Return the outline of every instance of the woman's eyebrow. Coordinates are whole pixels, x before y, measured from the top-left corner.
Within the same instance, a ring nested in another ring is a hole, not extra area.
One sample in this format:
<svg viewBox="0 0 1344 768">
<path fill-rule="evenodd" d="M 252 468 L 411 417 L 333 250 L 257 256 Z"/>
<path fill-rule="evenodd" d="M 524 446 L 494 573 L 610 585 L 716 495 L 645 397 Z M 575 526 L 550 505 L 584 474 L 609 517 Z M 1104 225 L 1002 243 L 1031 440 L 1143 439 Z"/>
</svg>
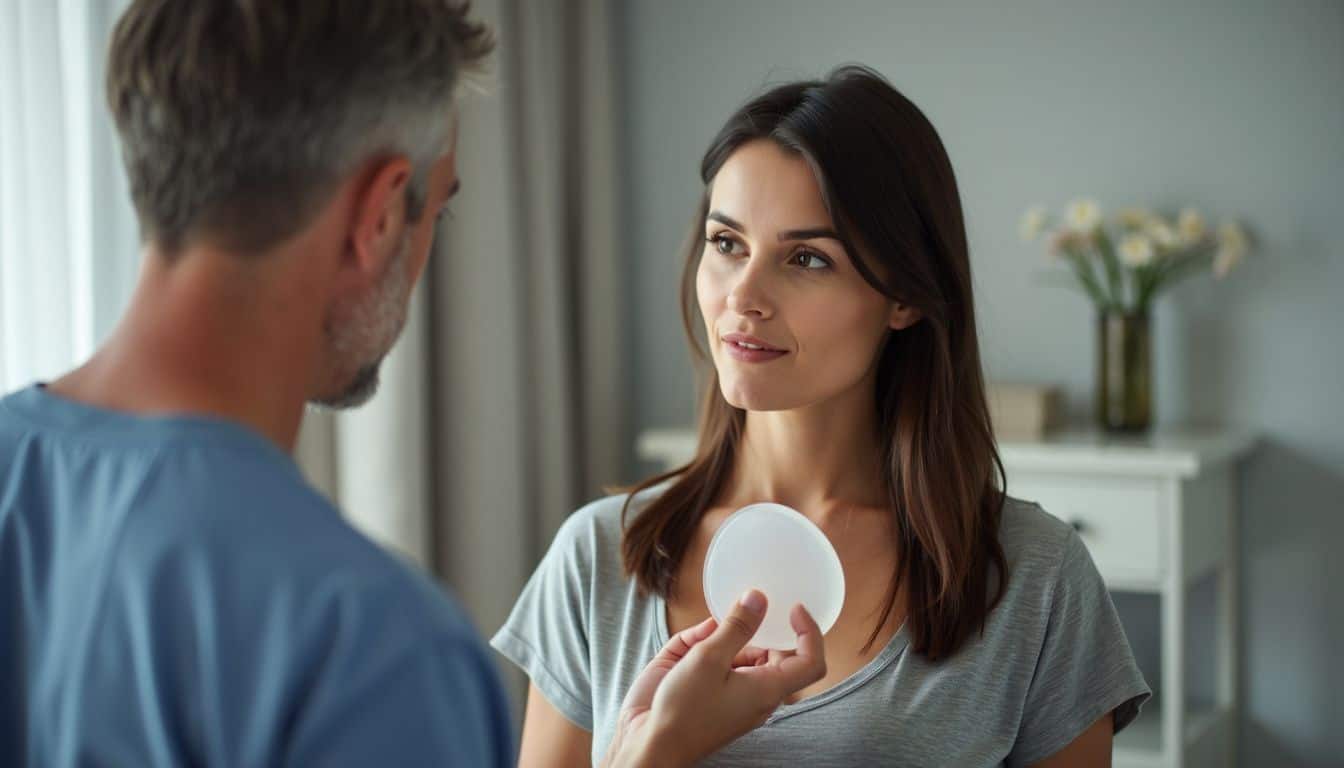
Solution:
<svg viewBox="0 0 1344 768">
<path fill-rule="evenodd" d="M 842 241 L 838 233 L 830 227 L 823 226 L 783 231 L 778 234 L 778 240 L 782 242 L 824 238 Z M 708 213 L 706 218 L 723 224 L 738 231 L 745 233 L 746 229 L 742 224 L 726 214 L 716 210 Z"/>
<path fill-rule="evenodd" d="M 747 229 L 739 222 L 720 211 L 714 210 L 707 214 L 706 219 L 709 220 L 717 221 L 729 227 L 745 233 Z"/>
<path fill-rule="evenodd" d="M 806 240 L 824 238 L 841 241 L 841 238 L 836 231 L 828 227 L 817 227 L 815 228 L 810 228 L 784 231 L 779 233 L 778 238 L 781 242 L 787 241 Z"/>
</svg>

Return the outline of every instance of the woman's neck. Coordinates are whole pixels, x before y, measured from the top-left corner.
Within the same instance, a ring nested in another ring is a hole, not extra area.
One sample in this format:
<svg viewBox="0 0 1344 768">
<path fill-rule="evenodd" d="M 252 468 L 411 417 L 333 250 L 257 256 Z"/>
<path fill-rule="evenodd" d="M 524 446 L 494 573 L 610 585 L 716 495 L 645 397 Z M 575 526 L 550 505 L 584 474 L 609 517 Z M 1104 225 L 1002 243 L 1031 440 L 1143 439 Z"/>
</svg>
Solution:
<svg viewBox="0 0 1344 768">
<path fill-rule="evenodd" d="M 773 501 L 796 508 L 814 519 L 839 506 L 886 507 L 883 450 L 878 434 L 876 409 L 870 385 L 854 387 L 849 393 L 807 407 L 786 411 L 748 412 L 733 472 L 726 486 L 723 502 L 736 507 L 759 501 Z"/>
</svg>

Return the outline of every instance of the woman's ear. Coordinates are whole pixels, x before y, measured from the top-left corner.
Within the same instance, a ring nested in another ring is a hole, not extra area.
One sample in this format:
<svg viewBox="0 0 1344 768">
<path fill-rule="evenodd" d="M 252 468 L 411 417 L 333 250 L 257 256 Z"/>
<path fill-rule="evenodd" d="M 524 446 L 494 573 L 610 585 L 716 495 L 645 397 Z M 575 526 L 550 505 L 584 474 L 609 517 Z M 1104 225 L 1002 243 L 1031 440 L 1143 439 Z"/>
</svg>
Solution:
<svg viewBox="0 0 1344 768">
<path fill-rule="evenodd" d="M 903 330 L 917 323 L 922 317 L 922 313 L 915 307 L 898 302 L 893 302 L 888 323 L 892 330 Z"/>
</svg>

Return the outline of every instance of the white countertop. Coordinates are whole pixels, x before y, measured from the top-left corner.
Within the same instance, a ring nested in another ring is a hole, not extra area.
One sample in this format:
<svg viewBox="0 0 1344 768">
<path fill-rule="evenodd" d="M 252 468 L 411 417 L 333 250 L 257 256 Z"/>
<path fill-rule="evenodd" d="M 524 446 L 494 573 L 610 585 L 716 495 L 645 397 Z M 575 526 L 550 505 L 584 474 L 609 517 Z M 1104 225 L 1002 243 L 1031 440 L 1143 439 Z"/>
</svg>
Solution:
<svg viewBox="0 0 1344 768">
<path fill-rule="evenodd" d="M 1118 473 L 1162 474 L 1185 477 L 1193 476 L 1213 465 L 1238 459 L 1250 451 L 1256 440 L 1251 434 L 1233 429 L 1210 427 L 1170 427 L 1138 435 L 1111 435 L 1092 429 L 1073 429 L 1054 432 L 1039 440 L 1002 440 L 999 447 L 1005 465 L 1020 469 Z M 637 452 L 642 459 L 661 462 L 669 466 L 685 462 L 693 455 L 696 445 L 695 430 L 687 428 L 648 429 L 638 437 Z"/>
</svg>

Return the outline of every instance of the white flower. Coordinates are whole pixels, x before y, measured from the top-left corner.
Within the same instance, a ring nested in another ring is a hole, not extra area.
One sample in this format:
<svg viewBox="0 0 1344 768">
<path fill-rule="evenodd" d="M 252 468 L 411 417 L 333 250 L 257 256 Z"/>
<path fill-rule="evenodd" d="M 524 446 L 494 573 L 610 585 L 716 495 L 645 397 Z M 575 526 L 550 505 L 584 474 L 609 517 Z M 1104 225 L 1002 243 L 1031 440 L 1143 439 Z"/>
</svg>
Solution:
<svg viewBox="0 0 1344 768">
<path fill-rule="evenodd" d="M 1195 244 L 1204 238 L 1206 231 L 1206 225 L 1203 216 L 1196 210 L 1192 208 L 1187 208 L 1180 211 L 1178 218 L 1177 229 L 1181 240 L 1187 244 Z"/>
<path fill-rule="evenodd" d="M 1242 254 L 1236 252 L 1219 250 L 1215 255 L 1213 262 L 1213 271 L 1215 278 L 1220 280 L 1226 277 L 1242 260 Z"/>
<path fill-rule="evenodd" d="M 1243 255 L 1248 250 L 1249 242 L 1245 232 L 1235 220 L 1227 220 L 1221 224 L 1218 231 L 1219 241 L 1222 248 L 1234 250 Z"/>
<path fill-rule="evenodd" d="M 1047 218 L 1046 209 L 1042 206 L 1034 206 L 1026 211 L 1022 217 L 1019 229 L 1019 234 L 1024 241 L 1033 240 L 1041 234 L 1046 224 Z"/>
<path fill-rule="evenodd" d="M 1234 221 L 1229 220 L 1222 223 L 1218 230 L 1219 247 L 1214 257 L 1213 264 L 1213 271 L 1216 278 L 1221 279 L 1226 277 L 1228 273 L 1242 261 L 1249 248 L 1249 241 L 1243 229 Z"/>
<path fill-rule="evenodd" d="M 1122 261 L 1130 267 L 1137 268 L 1151 264 L 1155 256 L 1155 251 L 1152 241 L 1144 234 L 1132 234 L 1124 237 L 1119 246 L 1119 251 Z"/>
<path fill-rule="evenodd" d="M 1071 202 L 1066 208 L 1066 218 L 1070 227 L 1076 232 L 1084 234 L 1089 234 L 1095 231 L 1101 224 L 1102 216 L 1100 205 L 1093 199 L 1081 199 Z"/>
<path fill-rule="evenodd" d="M 1180 239 L 1173 227 L 1161 216 L 1153 215 L 1144 226 L 1145 233 L 1161 248 L 1166 249 L 1174 248 L 1180 244 Z"/>
<path fill-rule="evenodd" d="M 1060 258 L 1074 251 L 1081 251 L 1088 247 L 1091 242 L 1089 237 L 1066 229 L 1060 229 L 1053 232 L 1048 242 L 1047 251 L 1052 258 Z"/>
<path fill-rule="evenodd" d="M 1116 221 L 1123 227 L 1127 229 L 1143 229 L 1154 216 L 1152 212 L 1144 208 L 1133 207 L 1129 207 L 1118 210 L 1115 216 Z"/>
</svg>

